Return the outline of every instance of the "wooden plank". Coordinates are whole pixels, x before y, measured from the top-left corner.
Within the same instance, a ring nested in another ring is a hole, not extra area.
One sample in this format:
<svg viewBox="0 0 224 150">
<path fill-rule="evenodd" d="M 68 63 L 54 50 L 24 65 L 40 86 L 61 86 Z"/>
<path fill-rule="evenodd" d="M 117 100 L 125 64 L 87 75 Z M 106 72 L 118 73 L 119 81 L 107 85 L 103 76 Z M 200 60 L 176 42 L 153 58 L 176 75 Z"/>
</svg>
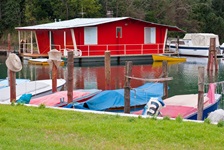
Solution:
<svg viewBox="0 0 224 150">
<path fill-rule="evenodd" d="M 25 53 L 21 53 L 20 56 L 23 57 L 27 57 L 38 58 L 43 57 L 44 58 L 48 58 L 48 54 L 37 54 Z"/>
<path fill-rule="evenodd" d="M 126 77 L 132 79 L 145 81 L 152 82 L 160 82 L 173 80 L 173 77 L 161 78 L 153 79 L 141 78 L 129 76 L 126 75 Z"/>
</svg>

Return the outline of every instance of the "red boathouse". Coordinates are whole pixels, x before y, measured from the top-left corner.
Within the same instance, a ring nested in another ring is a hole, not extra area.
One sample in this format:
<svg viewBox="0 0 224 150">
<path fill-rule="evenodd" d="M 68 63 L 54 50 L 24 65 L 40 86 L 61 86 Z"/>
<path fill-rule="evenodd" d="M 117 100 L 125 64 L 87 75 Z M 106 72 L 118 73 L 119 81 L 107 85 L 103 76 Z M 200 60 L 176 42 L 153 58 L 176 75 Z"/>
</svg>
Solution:
<svg viewBox="0 0 224 150">
<path fill-rule="evenodd" d="M 70 20 L 56 22 L 38 25 L 22 27 L 16 27 L 16 30 L 18 30 L 20 46 L 19 53 L 43 54 L 47 54 L 51 49 L 56 49 L 64 53 L 64 50 L 74 50 L 75 52 L 79 51 L 82 56 L 92 57 L 90 56 L 104 56 L 104 51 L 109 50 L 112 56 L 144 55 L 159 54 L 164 53 L 166 40 L 168 31 L 173 31 L 182 32 L 184 31 L 175 26 L 172 26 L 154 23 L 128 17 L 120 17 L 116 18 L 78 18 Z"/>
</svg>

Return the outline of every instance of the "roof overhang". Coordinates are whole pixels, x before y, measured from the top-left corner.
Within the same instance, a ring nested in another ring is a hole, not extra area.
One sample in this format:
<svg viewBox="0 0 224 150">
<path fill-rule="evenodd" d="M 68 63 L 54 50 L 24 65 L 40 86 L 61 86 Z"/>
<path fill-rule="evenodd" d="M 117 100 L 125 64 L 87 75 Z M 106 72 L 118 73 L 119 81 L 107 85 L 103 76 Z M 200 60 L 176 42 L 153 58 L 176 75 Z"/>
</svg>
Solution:
<svg viewBox="0 0 224 150">
<path fill-rule="evenodd" d="M 154 23 L 132 18 L 128 17 L 118 17 L 114 18 L 79 18 L 68 20 L 57 22 L 43 24 L 31 26 L 19 27 L 14 28 L 17 30 L 54 30 L 74 28 L 81 27 L 96 26 L 96 25 L 108 23 L 122 20 L 129 19 L 135 20 L 157 26 L 161 26 L 165 27 L 170 31 L 185 32 L 185 31 L 175 26 L 171 26 L 167 25 Z"/>
</svg>

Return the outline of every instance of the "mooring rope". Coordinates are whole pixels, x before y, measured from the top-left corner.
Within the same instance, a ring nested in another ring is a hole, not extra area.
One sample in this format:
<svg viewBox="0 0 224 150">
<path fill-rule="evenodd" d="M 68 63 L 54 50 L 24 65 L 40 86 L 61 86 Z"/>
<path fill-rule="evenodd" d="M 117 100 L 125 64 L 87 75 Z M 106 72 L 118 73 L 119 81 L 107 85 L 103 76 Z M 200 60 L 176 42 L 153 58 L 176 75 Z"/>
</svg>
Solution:
<svg viewBox="0 0 224 150">
<path fill-rule="evenodd" d="M 128 76 L 124 76 L 131 79 L 146 81 L 153 82 L 160 82 L 173 80 L 173 77 L 161 78 L 154 79 L 142 78 L 134 77 Z"/>
</svg>

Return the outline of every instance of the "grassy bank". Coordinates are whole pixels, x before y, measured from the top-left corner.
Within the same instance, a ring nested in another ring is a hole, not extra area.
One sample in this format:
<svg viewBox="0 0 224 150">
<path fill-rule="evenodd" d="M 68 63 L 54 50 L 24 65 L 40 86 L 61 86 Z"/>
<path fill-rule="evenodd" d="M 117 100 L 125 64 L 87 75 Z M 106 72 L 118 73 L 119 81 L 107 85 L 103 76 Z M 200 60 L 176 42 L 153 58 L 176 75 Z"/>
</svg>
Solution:
<svg viewBox="0 0 224 150">
<path fill-rule="evenodd" d="M 154 119 L 137 117 L 138 118 L 107 115 L 84 113 L 71 111 L 55 110 L 46 108 L 21 106 L 0 105 L 0 150 L 29 149 L 53 149 L 61 149 L 65 150 L 70 149 L 72 150 L 77 149 L 137 149 L 194 149 L 223 149 L 224 137 L 224 127 L 219 127 L 215 125 L 204 123 L 183 122 L 179 120 L 158 120 Z"/>
</svg>

